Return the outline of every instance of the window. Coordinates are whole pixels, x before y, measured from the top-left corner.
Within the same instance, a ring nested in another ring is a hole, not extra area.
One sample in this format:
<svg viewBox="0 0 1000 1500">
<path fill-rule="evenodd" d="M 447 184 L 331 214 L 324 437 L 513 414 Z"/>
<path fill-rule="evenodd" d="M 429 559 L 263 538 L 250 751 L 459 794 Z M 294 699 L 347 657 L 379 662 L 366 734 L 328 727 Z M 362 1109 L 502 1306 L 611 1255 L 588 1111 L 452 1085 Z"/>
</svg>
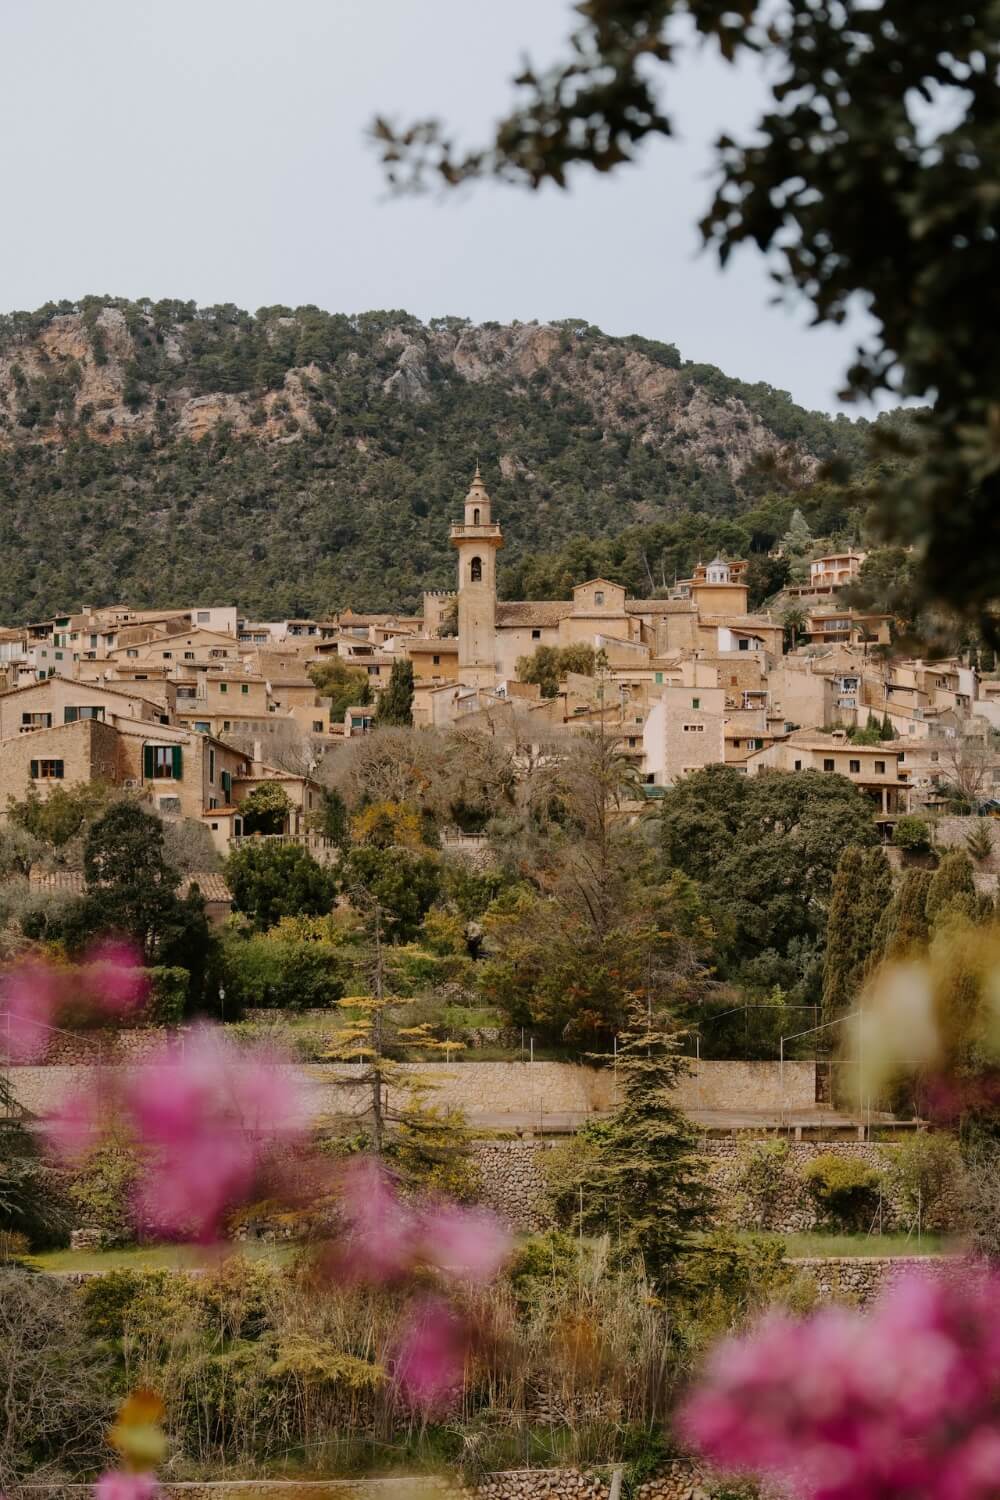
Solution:
<svg viewBox="0 0 1000 1500">
<path fill-rule="evenodd" d="M 157 800 L 158 811 L 164 816 L 179 816 L 181 812 L 181 806 L 180 799 L 175 796 L 160 796 Z"/>
<path fill-rule="evenodd" d="M 181 747 L 176 745 L 145 745 L 144 750 L 144 779 L 182 779 L 182 754 Z"/>
<path fill-rule="evenodd" d="M 637 737 L 631 736 L 633 737 L 628 737 L 628 744 L 629 748 L 635 748 L 637 744 Z"/>
<path fill-rule="evenodd" d="M 541 632 L 540 628 L 533 628 L 531 632 L 531 639 L 535 640 L 539 640 L 541 637 Z"/>
<path fill-rule="evenodd" d="M 95 633 L 90 635 L 90 645 L 91 649 L 96 649 L 98 644 L 98 635 Z"/>
<path fill-rule="evenodd" d="M 163 651 L 161 654 L 163 659 L 172 659 L 173 653 L 170 651 Z"/>
<path fill-rule="evenodd" d="M 249 684 L 241 684 L 241 694 L 245 696 L 249 695 Z"/>
<path fill-rule="evenodd" d="M 196 732 L 206 734 L 210 733 L 210 726 L 208 721 L 194 721 L 193 727 Z"/>
<path fill-rule="evenodd" d="M 930 754 L 930 761 L 933 763 L 937 763 L 939 760 L 939 752 L 933 750 Z"/>
<path fill-rule="evenodd" d="M 218 831 L 219 826 L 218 822 L 213 822 L 209 825 L 213 831 Z"/>
<path fill-rule="evenodd" d="M 470 581 L 474 583 L 482 581 L 482 559 L 477 556 L 472 558 L 470 566 Z"/>
<path fill-rule="evenodd" d="M 243 830 L 243 820 L 238 817 L 233 819 L 233 826 L 234 836 L 238 837 L 242 836 Z"/>
<path fill-rule="evenodd" d="M 369 664 L 367 668 L 368 675 L 373 676 L 379 676 L 379 669 L 378 665 L 373 665 Z"/>
<path fill-rule="evenodd" d="M 731 675 L 730 680 L 730 686 L 738 686 L 738 677 L 735 675 Z"/>
<path fill-rule="evenodd" d="M 849 770 L 850 774 L 860 774 L 861 764 L 859 759 L 851 759 L 849 762 Z"/>
<path fill-rule="evenodd" d="M 223 727 L 224 731 L 230 731 L 231 727 L 231 721 L 223 721 Z"/>
<path fill-rule="evenodd" d="M 60 649 L 55 652 L 55 660 L 63 660 L 63 653 Z"/>
<path fill-rule="evenodd" d="M 183 656 L 185 660 L 193 660 L 195 657 L 195 651 L 184 651 Z"/>
<path fill-rule="evenodd" d="M 700 697 L 692 697 L 692 709 L 700 709 Z"/>
<path fill-rule="evenodd" d="M 222 791 L 227 803 L 231 800 L 232 784 L 232 776 L 230 772 L 223 770 L 220 775 L 220 782 Z"/>
<path fill-rule="evenodd" d="M 64 706 L 64 723 L 67 724 L 81 720 L 91 719 L 104 721 L 105 711 L 103 706 L 89 705 L 81 706 Z"/>
<path fill-rule="evenodd" d="M 222 695 L 228 693 L 228 684 L 225 682 L 219 682 L 219 690 Z"/>
<path fill-rule="evenodd" d="M 52 727 L 52 713 L 32 713 L 22 712 L 21 717 L 22 730 L 27 729 L 33 730 Z"/>
<path fill-rule="evenodd" d="M 218 799 L 214 796 L 209 797 L 209 810 L 216 810 L 218 806 Z"/>
<path fill-rule="evenodd" d="M 432 658 L 433 665 L 439 665 L 441 659 L 439 654 L 435 654 Z"/>
<path fill-rule="evenodd" d="M 683 726 L 683 732 L 698 733 L 704 732 L 705 724 L 697 723 L 685 723 Z"/>
<path fill-rule="evenodd" d="M 30 775 L 33 780 L 46 779 L 64 779 L 64 761 L 60 759 L 45 759 L 37 760 L 33 759 L 30 764 Z"/>
<path fill-rule="evenodd" d="M 599 591 L 595 591 L 594 600 L 596 606 L 603 606 L 605 601 L 605 596 L 603 591 L 597 590 Z"/>
<path fill-rule="evenodd" d="M 738 642 L 738 649 L 741 651 L 748 651 L 750 647 L 750 643 L 748 639 L 742 637 Z"/>
<path fill-rule="evenodd" d="M 210 612 L 206 610 L 201 610 L 196 612 L 196 621 L 200 624 L 208 624 L 210 621 Z"/>
<path fill-rule="evenodd" d="M 216 755 L 214 747 L 209 747 L 209 781 L 214 784 L 216 777 Z"/>
<path fill-rule="evenodd" d="M 835 763 L 833 758 L 824 758 L 823 767 L 824 772 L 833 772 L 835 769 Z"/>
<path fill-rule="evenodd" d="M 802 769 L 802 763 L 801 759 L 796 759 L 794 762 L 794 769 L 797 771 Z"/>
<path fill-rule="evenodd" d="M 129 658 L 134 658 L 138 657 L 138 648 L 126 648 L 126 656 Z"/>
<path fill-rule="evenodd" d="M 319 734 L 323 733 L 324 729 L 323 721 L 312 721 L 312 725 L 313 733 Z"/>
<path fill-rule="evenodd" d="M 654 675 L 654 680 L 657 685 L 662 685 L 663 681 L 663 671 L 656 671 Z"/>
<path fill-rule="evenodd" d="M 476 527 L 480 525 L 480 510 L 478 507 L 474 509 L 473 516 L 473 523 Z"/>
<path fill-rule="evenodd" d="M 874 765 L 875 774 L 880 775 L 884 775 L 886 771 L 886 762 L 883 760 L 875 760 Z"/>
</svg>

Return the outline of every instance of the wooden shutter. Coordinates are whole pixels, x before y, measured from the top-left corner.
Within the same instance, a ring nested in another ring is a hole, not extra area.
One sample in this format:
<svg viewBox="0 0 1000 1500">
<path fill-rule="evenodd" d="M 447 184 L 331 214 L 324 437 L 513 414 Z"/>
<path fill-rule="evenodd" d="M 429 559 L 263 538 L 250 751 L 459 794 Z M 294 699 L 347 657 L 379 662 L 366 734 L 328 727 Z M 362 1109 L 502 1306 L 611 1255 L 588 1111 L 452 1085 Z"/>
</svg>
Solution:
<svg viewBox="0 0 1000 1500">
<path fill-rule="evenodd" d="M 39 763 L 37 759 L 32 759 L 30 762 L 30 775 L 31 779 L 38 779 L 39 773 Z"/>
<path fill-rule="evenodd" d="M 172 747 L 172 764 L 173 778 L 179 781 L 182 777 L 182 748 L 176 745 Z"/>
<path fill-rule="evenodd" d="M 64 779 L 64 761 L 60 759 L 54 762 L 55 772 L 55 777 L 59 779 Z"/>
<path fill-rule="evenodd" d="M 68 724 L 77 721 L 79 717 L 79 711 L 77 707 L 66 706 L 64 709 L 64 723 Z"/>
<path fill-rule="evenodd" d="M 150 745 L 145 745 L 143 749 L 143 770 L 144 778 L 151 780 L 154 778 L 154 747 Z"/>
</svg>

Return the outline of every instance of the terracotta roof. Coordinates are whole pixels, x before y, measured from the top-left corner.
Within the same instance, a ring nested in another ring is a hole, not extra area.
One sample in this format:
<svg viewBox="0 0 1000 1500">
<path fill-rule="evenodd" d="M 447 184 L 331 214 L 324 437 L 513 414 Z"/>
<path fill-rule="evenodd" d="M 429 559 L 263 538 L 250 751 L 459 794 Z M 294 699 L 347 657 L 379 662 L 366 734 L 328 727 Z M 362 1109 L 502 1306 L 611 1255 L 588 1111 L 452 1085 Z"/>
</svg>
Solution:
<svg viewBox="0 0 1000 1500">
<path fill-rule="evenodd" d="M 627 613 L 634 614 L 692 614 L 697 612 L 693 601 L 688 599 L 634 599 L 626 600 L 625 607 Z"/>
<path fill-rule="evenodd" d="M 560 620 L 572 614 L 573 606 L 571 601 L 499 601 L 496 607 L 496 622 L 498 626 L 512 626 L 553 627 L 558 626 Z"/>
<path fill-rule="evenodd" d="M 42 871 L 33 867 L 29 874 L 29 885 L 38 890 L 67 892 L 73 894 L 82 894 L 85 888 L 84 875 L 82 871 L 63 869 L 51 871 Z M 215 872 L 196 872 L 181 880 L 177 893 L 183 898 L 187 896 L 193 884 L 197 884 L 206 901 L 221 902 L 232 902 L 232 894 L 222 875 Z"/>
</svg>

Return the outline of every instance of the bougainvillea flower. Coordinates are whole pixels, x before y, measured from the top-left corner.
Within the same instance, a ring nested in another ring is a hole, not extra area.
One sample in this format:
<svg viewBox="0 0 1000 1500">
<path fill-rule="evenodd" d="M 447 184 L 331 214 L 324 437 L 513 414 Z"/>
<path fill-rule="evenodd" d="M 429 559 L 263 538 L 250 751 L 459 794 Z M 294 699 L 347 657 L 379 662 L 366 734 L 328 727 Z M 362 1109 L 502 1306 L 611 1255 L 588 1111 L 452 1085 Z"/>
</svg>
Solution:
<svg viewBox="0 0 1000 1500">
<path fill-rule="evenodd" d="M 160 1488 L 154 1474 L 146 1472 L 128 1472 L 117 1470 L 107 1471 L 99 1477 L 94 1486 L 94 1500 L 153 1500 L 160 1494 Z"/>
<path fill-rule="evenodd" d="M 187 1035 L 180 1046 L 169 1044 L 151 1058 L 149 1065 L 130 1074 L 123 1092 L 123 1104 L 138 1143 L 147 1149 L 149 1164 L 135 1204 L 143 1222 L 165 1233 L 206 1240 L 218 1233 L 225 1212 L 247 1198 L 263 1159 L 276 1146 L 300 1139 L 305 1126 L 304 1104 L 289 1069 L 273 1054 L 241 1052 L 216 1031 L 204 1026 Z"/>
<path fill-rule="evenodd" d="M 446 1274 L 460 1279 L 484 1283 L 494 1278 L 510 1251 L 511 1235 L 496 1216 L 484 1210 L 468 1209 L 452 1204 L 444 1204 L 429 1211 L 422 1217 L 421 1234 L 421 1247 L 427 1261 Z"/>
<path fill-rule="evenodd" d="M 51 965 L 36 959 L 28 959 L 17 964 L 4 975 L 0 987 L 0 1053 L 13 1063 L 29 1063 L 45 1055 L 48 1046 L 52 1025 L 63 1001 L 64 989 L 63 976 Z"/>
<path fill-rule="evenodd" d="M 466 1329 L 454 1312 L 443 1299 L 427 1296 L 412 1306 L 395 1358 L 395 1378 L 404 1397 L 412 1405 L 429 1414 L 444 1409 L 455 1396 L 462 1380 L 467 1343 Z"/>
<path fill-rule="evenodd" d="M 401 1201 L 389 1174 L 377 1161 L 368 1157 L 357 1157 L 344 1164 L 339 1184 L 338 1207 L 343 1227 L 333 1258 L 333 1269 L 342 1279 L 378 1284 L 398 1279 L 412 1269 L 418 1253 L 420 1226 L 416 1213 Z"/>
<path fill-rule="evenodd" d="M 41 1124 L 41 1132 L 50 1152 L 64 1160 L 73 1161 L 88 1153 L 99 1141 L 108 1123 L 110 1099 L 95 1088 L 78 1089 L 67 1097 L 57 1112 L 49 1115 Z"/>
<path fill-rule="evenodd" d="M 98 1009 L 106 1015 L 113 1017 L 127 1016 L 141 1009 L 149 995 L 149 979 L 143 968 L 142 954 L 136 946 L 122 940 L 106 940 L 92 950 L 82 972 L 82 978 Z"/>
<path fill-rule="evenodd" d="M 777 1481 L 805 1500 L 993 1500 L 1000 1492 L 1000 1278 L 965 1263 L 960 1276 L 943 1273 L 912 1276 L 888 1290 L 867 1314 L 842 1308 L 829 1308 L 802 1322 L 773 1316 L 743 1338 L 724 1341 L 715 1351 L 704 1379 L 680 1415 L 680 1428 L 689 1441 L 720 1467 Z"/>
</svg>

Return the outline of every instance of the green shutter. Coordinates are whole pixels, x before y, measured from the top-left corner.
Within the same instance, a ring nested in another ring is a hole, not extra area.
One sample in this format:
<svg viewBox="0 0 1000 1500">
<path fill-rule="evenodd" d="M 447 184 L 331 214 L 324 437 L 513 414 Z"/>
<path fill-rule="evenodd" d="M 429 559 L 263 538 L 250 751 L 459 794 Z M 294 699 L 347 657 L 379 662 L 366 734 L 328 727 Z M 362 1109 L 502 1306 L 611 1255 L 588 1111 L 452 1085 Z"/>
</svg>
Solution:
<svg viewBox="0 0 1000 1500">
<path fill-rule="evenodd" d="M 64 707 L 64 723 L 68 724 L 77 721 L 79 715 L 77 707 Z"/>
<path fill-rule="evenodd" d="M 181 747 L 176 745 L 172 747 L 172 764 L 173 778 L 179 781 L 182 777 L 182 751 Z"/>
<path fill-rule="evenodd" d="M 37 759 L 32 759 L 30 762 L 30 775 L 31 779 L 38 779 L 39 771 L 39 763 Z"/>
<path fill-rule="evenodd" d="M 150 745 L 145 745 L 143 750 L 144 778 L 152 780 L 154 776 L 154 748 Z"/>
<path fill-rule="evenodd" d="M 222 790 L 228 803 L 231 799 L 232 781 L 231 773 L 227 771 L 223 770 L 220 778 Z"/>
<path fill-rule="evenodd" d="M 60 759 L 55 761 L 55 777 L 59 779 L 64 779 L 64 761 Z"/>
</svg>

